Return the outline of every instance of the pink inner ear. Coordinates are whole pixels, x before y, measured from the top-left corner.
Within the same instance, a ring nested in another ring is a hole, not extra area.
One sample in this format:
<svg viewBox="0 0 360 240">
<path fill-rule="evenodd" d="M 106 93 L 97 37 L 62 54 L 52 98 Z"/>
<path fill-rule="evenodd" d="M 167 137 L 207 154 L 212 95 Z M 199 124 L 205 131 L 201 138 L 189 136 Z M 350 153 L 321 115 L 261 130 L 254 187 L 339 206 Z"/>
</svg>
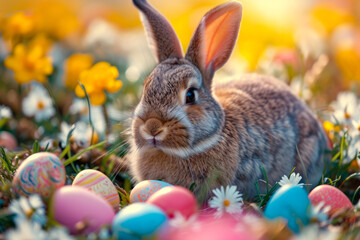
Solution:
<svg viewBox="0 0 360 240">
<path fill-rule="evenodd" d="M 233 4 L 231 3 L 226 6 L 208 15 L 205 20 L 205 32 L 204 36 L 205 40 L 205 65 L 207 68 L 212 61 L 214 70 L 220 68 L 227 60 L 230 55 L 236 41 L 239 29 L 239 25 L 241 18 L 241 4 Z"/>
</svg>

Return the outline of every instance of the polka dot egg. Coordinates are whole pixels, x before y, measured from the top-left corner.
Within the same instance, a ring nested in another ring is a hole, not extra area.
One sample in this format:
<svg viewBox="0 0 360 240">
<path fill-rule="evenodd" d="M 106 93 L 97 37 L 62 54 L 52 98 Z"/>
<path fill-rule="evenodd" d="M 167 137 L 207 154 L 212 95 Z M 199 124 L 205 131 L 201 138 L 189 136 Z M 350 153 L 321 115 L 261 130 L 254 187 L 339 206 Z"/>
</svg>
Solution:
<svg viewBox="0 0 360 240">
<path fill-rule="evenodd" d="M 13 179 L 13 183 L 14 189 L 17 194 L 22 195 L 28 196 L 32 194 L 39 194 L 44 197 L 50 197 L 51 193 L 56 189 L 62 187 L 65 183 L 65 169 L 61 161 L 55 154 L 47 152 L 40 152 L 32 155 L 27 158 L 20 166 L 17 170 Z"/>
<path fill-rule="evenodd" d="M 341 191 L 337 188 L 333 186 L 323 184 L 325 185 L 320 185 L 315 188 L 310 192 L 309 197 L 310 200 L 313 205 L 317 205 L 321 202 L 324 202 L 326 206 L 330 206 L 331 208 L 330 212 L 333 212 L 343 208 L 352 208 L 353 206 L 348 197 Z"/>
<path fill-rule="evenodd" d="M 93 169 L 87 169 L 78 173 L 73 182 L 72 186 L 78 186 L 86 188 L 91 191 L 101 196 L 116 210 L 120 209 L 119 208 L 120 199 L 117 191 L 111 180 L 107 176 L 101 172 Z"/>
</svg>

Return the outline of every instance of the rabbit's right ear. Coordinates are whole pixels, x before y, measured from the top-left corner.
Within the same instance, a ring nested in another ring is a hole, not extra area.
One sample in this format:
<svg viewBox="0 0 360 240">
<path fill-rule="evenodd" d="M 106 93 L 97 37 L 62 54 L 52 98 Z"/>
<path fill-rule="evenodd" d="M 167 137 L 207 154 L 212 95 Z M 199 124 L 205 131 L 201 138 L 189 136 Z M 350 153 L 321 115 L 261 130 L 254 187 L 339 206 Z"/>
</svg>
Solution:
<svg viewBox="0 0 360 240">
<path fill-rule="evenodd" d="M 230 56 L 236 41 L 238 35 L 242 13 L 242 5 L 238 2 L 229 2 L 216 7 L 204 15 L 191 40 L 186 56 L 194 65 L 198 67 L 202 74 L 203 78 L 203 82 L 206 88 L 210 89 L 212 77 L 215 72 L 226 63 Z"/>
<path fill-rule="evenodd" d="M 174 30 L 170 24 L 165 17 L 156 10 L 144 0 L 133 0 L 134 5 L 140 10 L 141 14 L 142 21 L 146 31 L 149 44 L 157 61 L 160 62 L 170 57 L 176 57 L 183 58 L 183 53 L 182 48 L 179 40 Z"/>
</svg>

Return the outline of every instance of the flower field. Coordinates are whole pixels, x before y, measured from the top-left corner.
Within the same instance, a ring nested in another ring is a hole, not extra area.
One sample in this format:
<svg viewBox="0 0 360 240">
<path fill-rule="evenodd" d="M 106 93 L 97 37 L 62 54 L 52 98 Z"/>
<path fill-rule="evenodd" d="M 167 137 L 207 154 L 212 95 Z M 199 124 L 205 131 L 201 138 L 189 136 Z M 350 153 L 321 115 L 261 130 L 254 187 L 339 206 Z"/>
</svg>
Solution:
<svg viewBox="0 0 360 240">
<path fill-rule="evenodd" d="M 0 239 L 158 239 L 162 240 L 195 239 L 360 239 L 360 2 L 356 0 L 278 0 L 268 1 L 262 0 L 242 1 L 243 14 L 239 35 L 230 59 L 214 76 L 214 82 L 220 83 L 245 73 L 256 73 L 273 76 L 290 86 L 291 90 L 311 108 L 327 134 L 329 145 L 326 153 L 328 158 L 317 186 L 311 186 L 295 167 L 274 184 L 269 183 L 266 170 L 259 166 L 264 178 L 254 183 L 258 190 L 256 197 L 250 199 L 234 185 L 222 186 L 211 190 L 209 199 L 195 193 L 196 183 L 189 186 L 175 186 L 160 179 L 151 179 L 135 184 L 124 156 L 129 152 L 130 128 L 134 111 L 142 95 L 144 80 L 156 66 L 156 61 L 150 50 L 138 12 L 130 0 L 89 1 L 79 0 L 18 0 L 10 1 L 0 0 L 0 116 Z M 184 49 L 188 47 L 191 37 L 203 15 L 212 8 L 227 1 L 219 0 L 180 1 L 148 0 L 150 4 L 164 14 L 174 28 Z M 259 183 L 266 185 L 266 192 L 259 191 Z"/>
</svg>

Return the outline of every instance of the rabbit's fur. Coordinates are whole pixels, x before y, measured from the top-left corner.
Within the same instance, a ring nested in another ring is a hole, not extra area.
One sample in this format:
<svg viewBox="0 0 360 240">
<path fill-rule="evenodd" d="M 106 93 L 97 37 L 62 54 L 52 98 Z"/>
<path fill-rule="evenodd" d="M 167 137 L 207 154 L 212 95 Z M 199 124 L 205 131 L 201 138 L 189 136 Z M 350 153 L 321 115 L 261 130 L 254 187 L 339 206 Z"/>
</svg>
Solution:
<svg viewBox="0 0 360 240">
<path fill-rule="evenodd" d="M 237 37 L 241 16 L 241 4 L 234 2 L 223 4 L 207 13 L 201 22 L 192 39 L 185 57 L 182 56 L 181 46 L 174 31 L 164 17 L 143 0 L 132 0 L 141 11 L 147 32 L 154 48 L 155 54 L 159 63 L 145 80 L 142 98 L 135 110 L 130 139 L 131 149 L 127 157 L 131 174 L 136 182 L 148 179 L 160 179 L 166 182 L 187 187 L 196 184 L 195 193 L 209 196 L 210 190 L 223 185 L 237 185 L 241 193 L 250 198 L 256 195 L 255 181 L 259 183 L 260 190 L 265 191 L 266 185 L 258 179 L 265 179 L 261 167 L 265 170 L 268 180 L 271 185 L 280 180 L 282 176 L 290 173 L 293 168 L 303 176 L 306 181 L 314 187 L 319 180 L 324 166 L 324 152 L 327 142 L 322 128 L 308 107 L 292 93 L 287 85 L 271 77 L 250 74 L 226 83 L 212 84 L 213 73 L 228 60 Z M 191 97 L 195 96 L 196 101 L 188 103 L 187 93 Z M 221 24 L 213 26 L 220 18 Z M 194 95 L 188 93 L 193 88 Z"/>
</svg>

